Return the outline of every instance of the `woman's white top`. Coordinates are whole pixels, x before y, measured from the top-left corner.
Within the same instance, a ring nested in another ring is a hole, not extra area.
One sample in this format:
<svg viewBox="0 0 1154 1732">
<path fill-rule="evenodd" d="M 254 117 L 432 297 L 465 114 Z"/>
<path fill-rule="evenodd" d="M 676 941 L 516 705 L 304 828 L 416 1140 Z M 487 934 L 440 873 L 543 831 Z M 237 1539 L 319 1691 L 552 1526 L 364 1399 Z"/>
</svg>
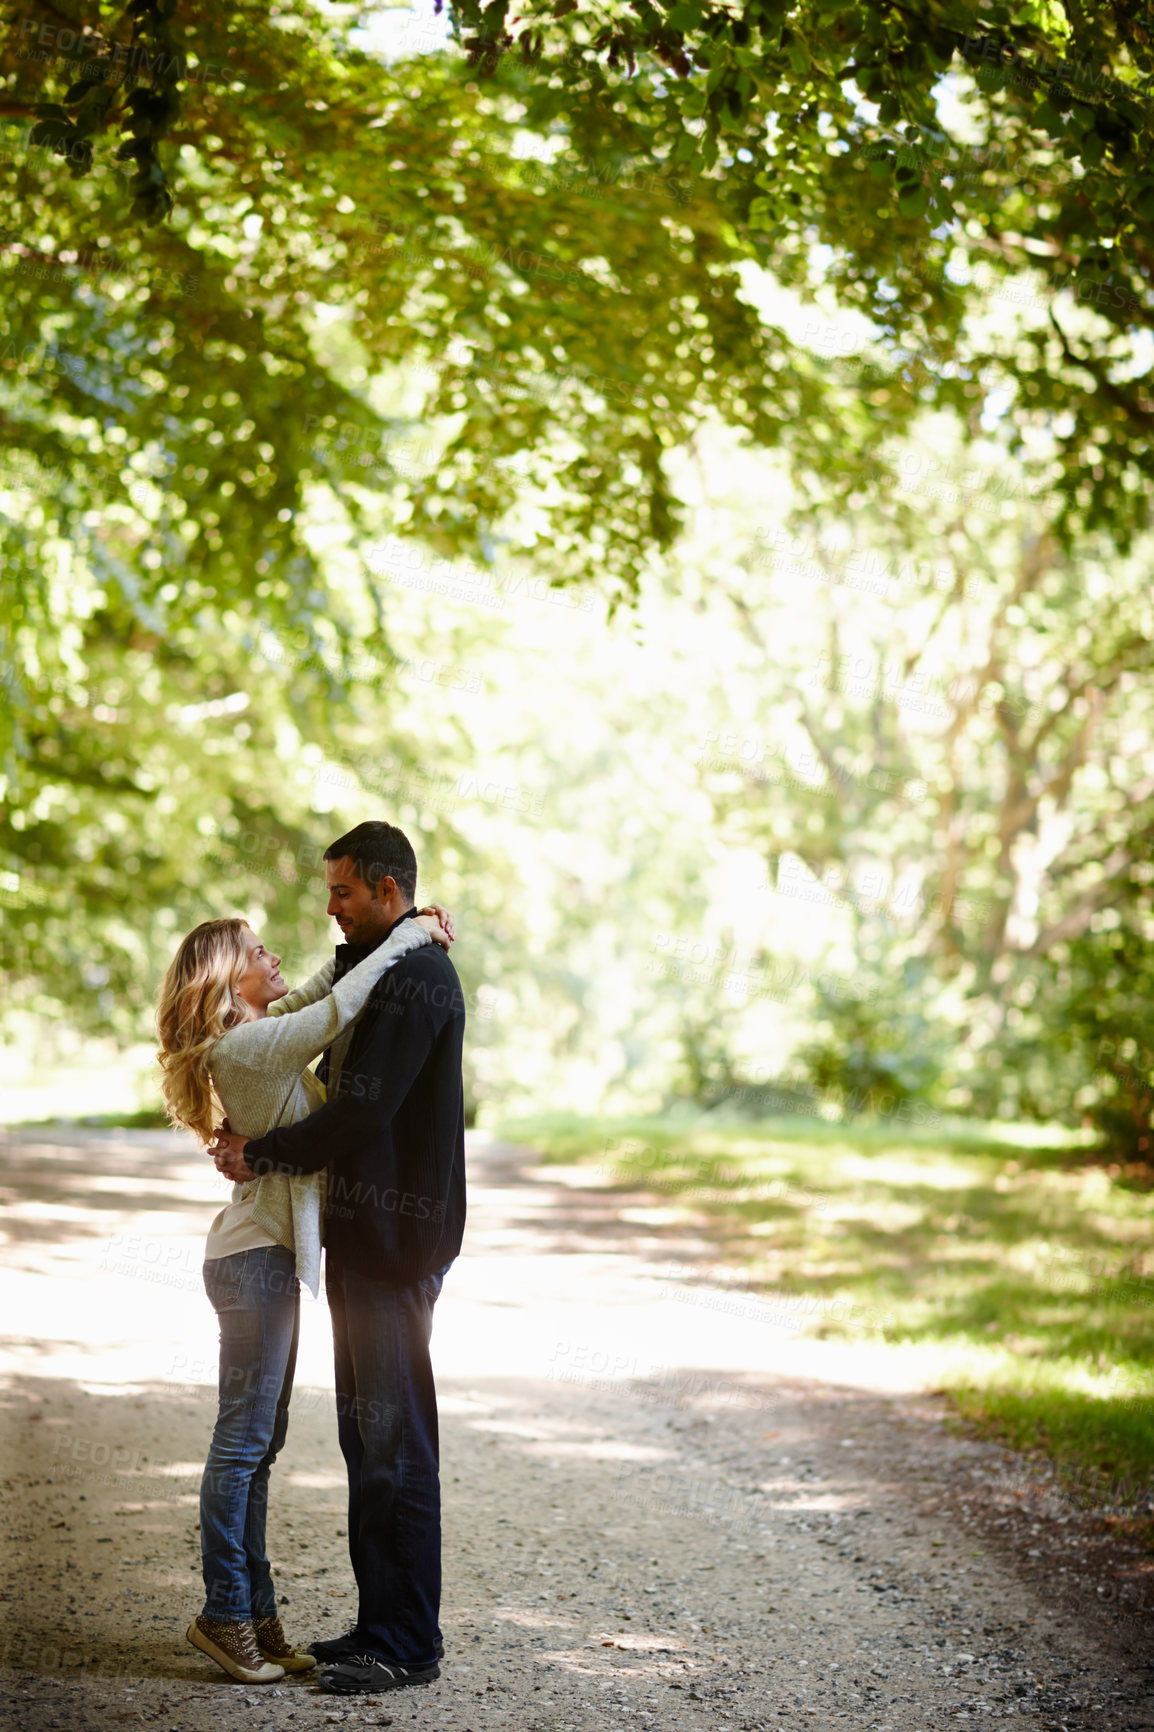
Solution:
<svg viewBox="0 0 1154 1732">
<path fill-rule="evenodd" d="M 213 1049 L 209 1070 L 233 1133 L 256 1139 L 278 1126 L 296 1123 L 325 1102 L 325 1088 L 307 1067 L 361 1014 L 378 979 L 406 953 L 432 942 L 430 934 L 412 919 L 406 919 L 370 954 L 333 986 L 334 960 L 330 960 L 304 984 L 270 1006 L 265 1017 L 236 1026 L 224 1034 Z M 319 1290 L 324 1173 L 293 1178 L 273 1173 L 234 1188 L 231 1202 L 213 1219 L 204 1253 L 209 1260 L 276 1243 L 295 1252 L 297 1275 L 316 1297 Z"/>
</svg>

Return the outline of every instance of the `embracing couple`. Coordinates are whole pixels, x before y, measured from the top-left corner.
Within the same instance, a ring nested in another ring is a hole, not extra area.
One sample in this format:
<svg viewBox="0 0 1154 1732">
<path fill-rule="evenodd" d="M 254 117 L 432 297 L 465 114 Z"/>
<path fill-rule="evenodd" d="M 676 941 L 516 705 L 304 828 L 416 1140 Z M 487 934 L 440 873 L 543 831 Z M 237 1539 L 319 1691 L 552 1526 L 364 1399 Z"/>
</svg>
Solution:
<svg viewBox="0 0 1154 1732">
<path fill-rule="evenodd" d="M 429 1350 L 434 1306 L 447 1268 L 460 1250 L 465 1216 L 464 1125 L 461 1068 L 465 1000 L 448 952 L 455 931 L 444 909 L 416 909 L 417 860 L 407 837 L 392 825 L 370 821 L 341 836 L 324 853 L 329 910 L 345 936 L 332 961 L 293 992 L 281 978 L 278 956 L 239 918 L 206 921 L 185 938 L 165 978 L 158 1017 L 164 1094 L 172 1119 L 210 1142 L 218 1103 L 225 1120 L 210 1147 L 219 1170 L 234 1181 L 232 1200 L 211 1223 L 203 1279 L 220 1325 L 219 1408 L 201 1489 L 200 1518 L 206 1601 L 187 1638 L 239 1682 L 270 1682 L 320 1666 L 322 1688 L 337 1694 L 429 1683 L 439 1675 L 441 1555 L 437 1406 Z M 334 1342 L 338 1432 L 349 1484 L 348 1542 L 358 1595 L 358 1620 L 344 1636 L 296 1650 L 281 1628 L 265 1542 L 269 1470 L 284 1442 L 297 1352 L 300 1282 L 318 1294 L 322 1241 Z M 305 1067 L 323 1053 L 316 1075 Z"/>
</svg>

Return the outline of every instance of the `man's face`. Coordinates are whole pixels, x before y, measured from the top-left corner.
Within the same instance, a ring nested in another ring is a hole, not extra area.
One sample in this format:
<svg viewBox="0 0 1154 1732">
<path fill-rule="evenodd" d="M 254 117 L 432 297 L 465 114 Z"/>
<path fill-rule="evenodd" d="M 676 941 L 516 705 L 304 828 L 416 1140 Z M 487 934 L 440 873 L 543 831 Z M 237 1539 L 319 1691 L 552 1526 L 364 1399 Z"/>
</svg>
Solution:
<svg viewBox="0 0 1154 1732">
<path fill-rule="evenodd" d="M 373 889 L 360 877 L 355 863 L 349 856 L 325 862 L 326 882 L 329 892 L 327 912 L 336 919 L 345 940 L 355 944 L 371 943 L 380 938 L 395 917 L 388 900 L 396 887 L 392 877 L 385 877 Z"/>
</svg>

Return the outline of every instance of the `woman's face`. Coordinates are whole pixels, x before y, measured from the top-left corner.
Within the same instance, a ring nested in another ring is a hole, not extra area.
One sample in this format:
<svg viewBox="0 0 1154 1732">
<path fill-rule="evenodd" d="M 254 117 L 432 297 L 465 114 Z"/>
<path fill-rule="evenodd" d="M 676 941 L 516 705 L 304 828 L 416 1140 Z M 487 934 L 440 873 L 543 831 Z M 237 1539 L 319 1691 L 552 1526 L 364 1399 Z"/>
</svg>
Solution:
<svg viewBox="0 0 1154 1732">
<path fill-rule="evenodd" d="M 255 933 L 246 927 L 244 934 L 247 952 L 247 965 L 239 984 L 239 994 L 254 1011 L 263 1012 L 273 1002 L 285 996 L 289 990 L 280 973 L 280 958 L 268 950 Z"/>
</svg>

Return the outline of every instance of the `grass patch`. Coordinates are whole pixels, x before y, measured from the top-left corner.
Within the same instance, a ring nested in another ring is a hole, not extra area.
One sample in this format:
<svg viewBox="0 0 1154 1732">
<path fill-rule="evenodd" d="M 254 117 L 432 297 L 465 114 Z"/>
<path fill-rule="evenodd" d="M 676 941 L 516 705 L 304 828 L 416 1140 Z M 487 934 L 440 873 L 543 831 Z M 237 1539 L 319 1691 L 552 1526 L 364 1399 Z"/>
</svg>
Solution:
<svg viewBox="0 0 1154 1732">
<path fill-rule="evenodd" d="M 57 1127 L 76 1127 L 105 1129 L 124 1128 L 148 1129 L 169 1128 L 170 1123 L 166 1112 L 160 1109 L 143 1109 L 136 1111 L 49 1118 L 47 1119 L 20 1121 L 9 1129 Z"/>
<path fill-rule="evenodd" d="M 611 1187 L 647 1187 L 703 1219 L 718 1249 L 718 1262 L 754 1291 L 804 1297 L 813 1305 L 811 1334 L 871 1338 L 932 1349 L 936 1384 L 950 1394 L 962 1415 L 993 1437 L 1050 1455 L 1103 1504 L 1140 1504 L 1154 1493 L 1154 1254 L 1148 1250 L 1151 1198 L 1140 1186 L 1113 1179 L 1080 1134 L 972 1122 L 933 1127 L 844 1126 L 807 1119 L 721 1123 L 707 1118 L 610 1120 L 554 1115 L 506 1123 L 499 1135 L 540 1150 L 546 1161 L 598 1167 Z"/>
</svg>

